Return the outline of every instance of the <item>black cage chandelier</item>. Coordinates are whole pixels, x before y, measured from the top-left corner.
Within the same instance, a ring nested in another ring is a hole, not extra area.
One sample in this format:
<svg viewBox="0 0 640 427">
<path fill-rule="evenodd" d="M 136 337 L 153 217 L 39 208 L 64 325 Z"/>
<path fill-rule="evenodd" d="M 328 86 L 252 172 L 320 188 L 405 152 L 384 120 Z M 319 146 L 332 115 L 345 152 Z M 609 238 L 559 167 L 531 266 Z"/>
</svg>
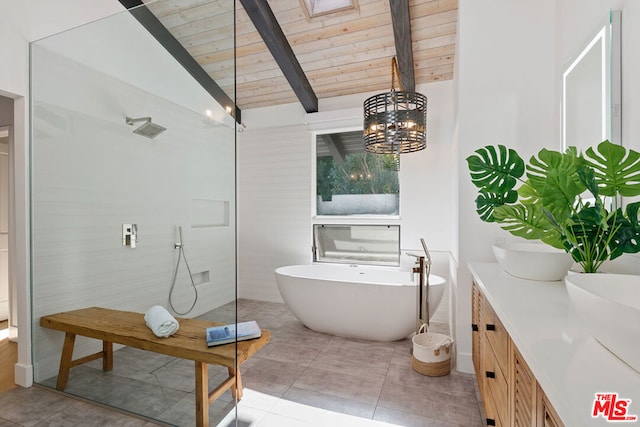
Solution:
<svg viewBox="0 0 640 427">
<path fill-rule="evenodd" d="M 373 96 L 364 101 L 364 128 L 363 135 L 365 151 L 378 154 L 400 154 L 418 151 L 426 148 L 426 131 L 427 97 L 417 92 L 405 92 L 402 88 L 402 84 L 398 78 L 400 91 L 395 91 L 395 75 L 399 74 L 396 58 L 392 57 L 392 70 L 391 91 Z"/>
</svg>

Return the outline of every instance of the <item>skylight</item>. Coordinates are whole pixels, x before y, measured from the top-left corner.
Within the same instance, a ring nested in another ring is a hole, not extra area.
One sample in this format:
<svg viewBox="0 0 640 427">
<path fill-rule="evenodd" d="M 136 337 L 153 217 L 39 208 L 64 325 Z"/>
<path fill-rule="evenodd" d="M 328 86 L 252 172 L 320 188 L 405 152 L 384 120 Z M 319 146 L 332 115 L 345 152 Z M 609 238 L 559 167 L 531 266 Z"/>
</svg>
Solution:
<svg viewBox="0 0 640 427">
<path fill-rule="evenodd" d="M 308 17 L 311 18 L 351 9 L 358 9 L 358 0 L 300 0 L 304 10 Z"/>
</svg>

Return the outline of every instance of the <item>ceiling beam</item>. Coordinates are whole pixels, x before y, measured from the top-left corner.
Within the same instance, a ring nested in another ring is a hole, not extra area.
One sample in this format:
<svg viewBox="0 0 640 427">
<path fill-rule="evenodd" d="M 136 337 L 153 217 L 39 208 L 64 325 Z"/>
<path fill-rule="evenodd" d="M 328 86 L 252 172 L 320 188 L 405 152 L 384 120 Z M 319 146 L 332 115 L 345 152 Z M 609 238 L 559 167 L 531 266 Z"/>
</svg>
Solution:
<svg viewBox="0 0 640 427">
<path fill-rule="evenodd" d="M 273 13 L 266 0 L 240 0 L 240 2 L 267 46 L 278 65 L 307 113 L 318 112 L 318 100 L 307 78 Z"/>
<path fill-rule="evenodd" d="M 337 139 L 334 134 L 323 134 L 319 135 L 325 144 L 330 153 L 333 158 L 336 165 L 340 165 L 344 162 L 346 154 L 343 146 Z"/>
<path fill-rule="evenodd" d="M 118 0 L 149 32 L 185 69 L 226 111 L 233 111 L 235 108 L 235 114 L 232 114 L 237 123 L 241 123 L 241 110 L 236 104 L 217 84 L 202 67 L 180 43 L 151 11 L 147 8 L 141 0 Z"/>
<path fill-rule="evenodd" d="M 400 73 L 400 78 L 403 90 L 409 92 L 414 92 L 415 88 L 414 67 L 413 60 L 410 19 L 409 14 L 409 1 L 405 0 L 389 0 L 392 19 L 396 51 L 396 57 Z"/>
</svg>

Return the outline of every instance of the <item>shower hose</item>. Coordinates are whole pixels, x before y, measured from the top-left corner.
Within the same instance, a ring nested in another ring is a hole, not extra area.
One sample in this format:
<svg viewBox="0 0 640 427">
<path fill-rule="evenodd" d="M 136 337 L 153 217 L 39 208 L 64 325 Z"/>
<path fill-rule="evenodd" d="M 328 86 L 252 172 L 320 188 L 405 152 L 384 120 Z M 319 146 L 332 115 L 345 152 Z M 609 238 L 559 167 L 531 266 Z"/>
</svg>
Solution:
<svg viewBox="0 0 640 427">
<path fill-rule="evenodd" d="M 179 235 L 179 242 L 174 245 L 175 248 L 179 250 L 178 257 L 174 273 L 170 290 L 169 299 L 169 304 L 171 308 L 176 314 L 181 315 L 185 315 L 191 312 L 195 306 L 197 302 L 198 298 L 198 292 L 189 266 L 184 251 L 182 236 L 182 227 L 178 227 Z M 181 258 L 183 258 L 188 272 L 191 283 L 195 293 L 193 302 L 189 309 L 185 312 L 180 312 L 176 310 L 172 302 L 174 289 L 176 284 L 176 281 L 180 263 L 181 262 Z"/>
</svg>

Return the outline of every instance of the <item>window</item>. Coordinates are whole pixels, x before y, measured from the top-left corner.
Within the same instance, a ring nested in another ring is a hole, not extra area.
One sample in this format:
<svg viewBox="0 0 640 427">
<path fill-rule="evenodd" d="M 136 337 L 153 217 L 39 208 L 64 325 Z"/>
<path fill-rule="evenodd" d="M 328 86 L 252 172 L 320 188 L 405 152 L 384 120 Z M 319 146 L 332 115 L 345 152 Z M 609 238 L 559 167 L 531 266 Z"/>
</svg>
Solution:
<svg viewBox="0 0 640 427">
<path fill-rule="evenodd" d="M 312 18 L 319 16 L 336 13 L 347 10 L 358 10 L 358 0 L 301 0 L 302 7 L 307 17 Z"/>
<path fill-rule="evenodd" d="M 313 228 L 314 246 L 314 262 L 347 263 L 365 264 L 389 266 L 400 266 L 400 225 L 347 225 L 325 224 L 315 224 Z"/>
<path fill-rule="evenodd" d="M 397 156 L 367 153 L 363 150 L 362 131 L 354 131 L 316 135 L 316 215 L 399 215 L 399 186 L 398 177 L 399 161 Z"/>
</svg>

